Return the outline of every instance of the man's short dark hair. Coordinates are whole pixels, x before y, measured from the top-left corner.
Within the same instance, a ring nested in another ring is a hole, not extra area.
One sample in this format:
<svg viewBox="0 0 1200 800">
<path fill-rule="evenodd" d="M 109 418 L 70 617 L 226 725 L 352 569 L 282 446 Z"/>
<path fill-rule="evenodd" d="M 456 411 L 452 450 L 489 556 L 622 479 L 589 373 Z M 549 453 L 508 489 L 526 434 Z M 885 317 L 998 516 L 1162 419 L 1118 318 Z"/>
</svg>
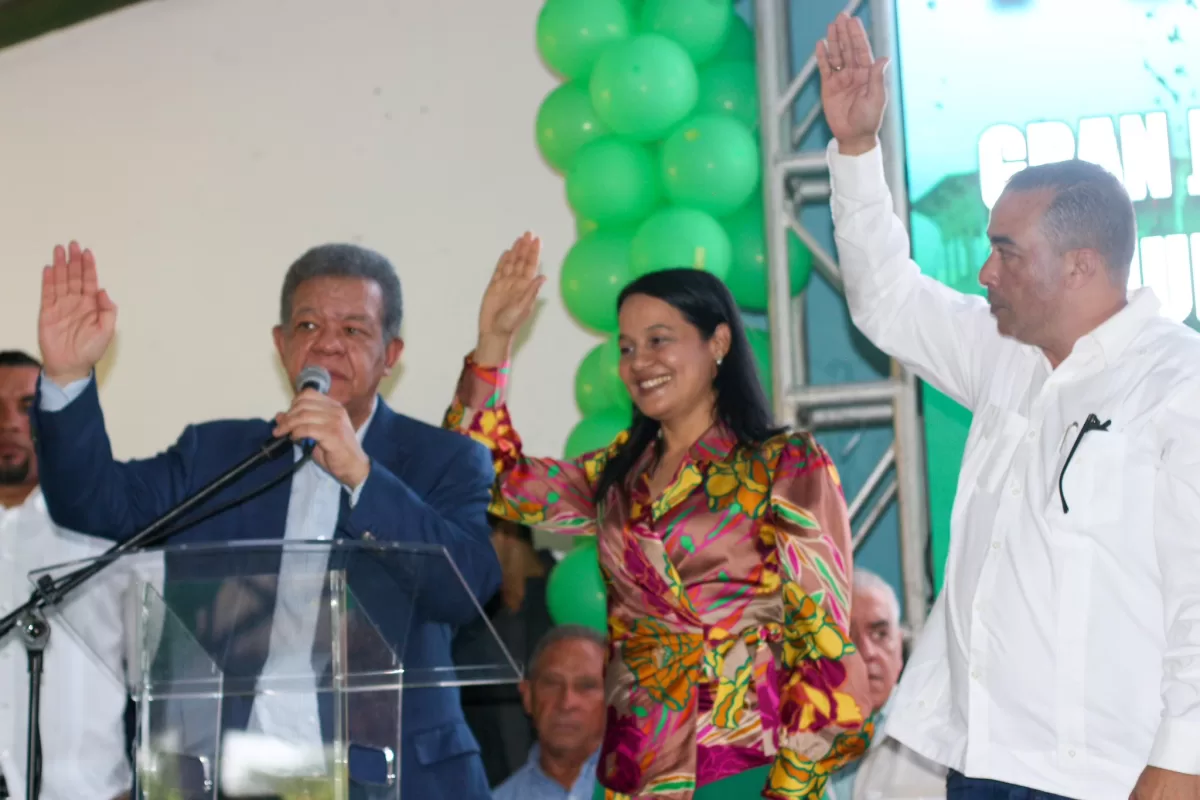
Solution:
<svg viewBox="0 0 1200 800">
<path fill-rule="evenodd" d="M 1094 250 L 1103 258 L 1113 278 L 1122 286 L 1127 282 L 1130 268 L 1137 247 L 1137 231 L 1136 218 L 1129 195 L 1117 177 L 1095 163 L 1074 159 L 1029 167 L 1013 175 L 1005 190 L 1022 191 L 1053 190 L 1054 196 L 1041 221 L 1048 238 L 1060 253 L 1085 248 Z"/>
<path fill-rule="evenodd" d="M 285 277 L 281 293 L 280 323 L 286 327 L 291 319 L 293 297 L 298 286 L 306 280 L 322 277 L 348 277 L 372 280 L 380 287 L 383 301 L 383 333 L 386 339 L 399 337 L 402 318 L 402 297 L 400 281 L 391 263 L 382 255 L 369 249 L 350 244 L 327 244 L 312 248 L 290 266 Z"/>
<path fill-rule="evenodd" d="M 555 644 L 564 641 L 580 639 L 592 642 L 600 647 L 603 652 L 607 647 L 607 640 L 605 635 L 587 626 L 575 624 L 563 624 L 551 629 L 539 639 L 526 666 L 526 678 L 530 680 L 535 679 L 540 661 L 545 651 Z"/>
<path fill-rule="evenodd" d="M 0 367 L 32 367 L 40 369 L 42 365 L 38 360 L 24 351 L 14 350 L 5 350 L 0 352 Z"/>
</svg>

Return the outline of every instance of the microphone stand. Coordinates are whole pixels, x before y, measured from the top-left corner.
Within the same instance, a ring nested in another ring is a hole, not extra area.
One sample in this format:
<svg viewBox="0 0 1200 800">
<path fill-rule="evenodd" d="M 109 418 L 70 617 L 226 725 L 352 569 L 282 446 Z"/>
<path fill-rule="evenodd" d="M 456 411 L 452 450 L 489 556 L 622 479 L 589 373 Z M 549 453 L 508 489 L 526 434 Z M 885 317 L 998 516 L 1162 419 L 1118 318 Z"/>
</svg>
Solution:
<svg viewBox="0 0 1200 800">
<path fill-rule="evenodd" d="M 295 444 L 289 438 L 273 438 L 264 443 L 259 450 L 205 486 L 133 536 L 109 549 L 104 556 L 56 580 L 47 575 L 41 576 L 28 601 L 0 620 L 0 642 L 17 626 L 28 655 L 29 687 L 27 734 L 27 749 L 26 800 L 39 800 L 41 780 L 41 763 L 39 717 L 44 651 L 50 637 L 50 626 L 44 612 L 46 608 L 59 605 L 67 596 L 114 561 L 116 556 L 155 545 L 167 539 L 176 532 L 174 524 L 187 514 L 260 465 L 291 451 Z"/>
</svg>

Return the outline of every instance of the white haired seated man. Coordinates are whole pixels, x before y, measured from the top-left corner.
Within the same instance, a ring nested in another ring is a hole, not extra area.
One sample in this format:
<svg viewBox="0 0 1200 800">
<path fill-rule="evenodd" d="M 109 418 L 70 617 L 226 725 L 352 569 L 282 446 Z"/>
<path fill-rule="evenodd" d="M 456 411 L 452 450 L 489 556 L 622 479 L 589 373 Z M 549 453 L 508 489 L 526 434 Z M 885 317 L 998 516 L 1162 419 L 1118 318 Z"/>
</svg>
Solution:
<svg viewBox="0 0 1200 800">
<path fill-rule="evenodd" d="M 834 776 L 825 793 L 826 800 L 931 800 L 946 798 L 946 773 L 944 768 L 922 757 L 887 735 L 887 716 L 904 661 L 903 642 L 898 598 L 893 588 L 878 575 L 866 569 L 855 568 L 851 609 L 850 637 L 860 652 L 867 667 L 872 710 L 877 712 L 875 737 L 866 755 Z"/>
</svg>

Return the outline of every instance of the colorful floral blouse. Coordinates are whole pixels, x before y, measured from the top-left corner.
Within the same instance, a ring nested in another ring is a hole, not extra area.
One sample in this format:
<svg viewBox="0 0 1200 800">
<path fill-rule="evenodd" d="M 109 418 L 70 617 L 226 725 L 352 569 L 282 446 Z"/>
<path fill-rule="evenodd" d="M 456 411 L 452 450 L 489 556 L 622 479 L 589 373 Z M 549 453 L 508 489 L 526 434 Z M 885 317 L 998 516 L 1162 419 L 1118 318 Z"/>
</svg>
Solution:
<svg viewBox="0 0 1200 800">
<path fill-rule="evenodd" d="M 627 436 L 622 433 L 609 448 L 568 461 L 526 457 L 504 403 L 508 368 L 480 368 L 469 359 L 444 424 L 469 435 L 492 451 L 496 477 L 491 511 L 502 517 L 558 533 L 597 535 L 600 564 L 608 592 L 607 726 L 597 773 L 609 797 L 690 798 L 695 788 L 745 770 L 772 764 L 764 797 L 820 799 L 829 775 L 865 751 L 871 732 L 864 666 L 847 636 L 852 539 L 837 473 L 826 452 L 807 434 L 781 434 L 755 449 L 740 448 L 726 427 L 715 424 L 690 450 L 668 488 L 656 499 L 649 492 L 650 451 L 637 463 L 627 492 L 612 491 L 598 509 L 591 490 L 604 465 Z"/>
</svg>

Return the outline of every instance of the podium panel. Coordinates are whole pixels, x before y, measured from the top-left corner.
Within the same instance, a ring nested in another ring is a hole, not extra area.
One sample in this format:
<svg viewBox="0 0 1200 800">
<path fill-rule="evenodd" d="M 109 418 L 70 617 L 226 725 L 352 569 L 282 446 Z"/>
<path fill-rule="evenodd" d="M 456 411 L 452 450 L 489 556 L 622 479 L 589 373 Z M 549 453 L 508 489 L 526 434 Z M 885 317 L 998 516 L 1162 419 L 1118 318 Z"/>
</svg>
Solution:
<svg viewBox="0 0 1200 800">
<path fill-rule="evenodd" d="M 277 540 L 177 546 L 55 566 L 30 574 L 35 583 L 57 582 L 80 568 L 92 567 L 100 572 L 47 614 L 55 635 L 71 635 L 95 655 L 112 645 L 92 637 L 98 607 L 123 615 L 126 632 L 124 674 L 115 674 L 137 702 L 137 773 L 145 800 L 214 800 L 228 797 L 393 800 L 401 799 L 402 737 L 405 693 L 414 690 L 452 691 L 463 685 L 515 683 L 521 674 L 443 547 L 377 542 Z M 448 630 L 482 619 L 494 638 L 501 663 L 451 662 Z M 96 656 L 97 668 L 113 670 L 112 660 Z"/>
</svg>

